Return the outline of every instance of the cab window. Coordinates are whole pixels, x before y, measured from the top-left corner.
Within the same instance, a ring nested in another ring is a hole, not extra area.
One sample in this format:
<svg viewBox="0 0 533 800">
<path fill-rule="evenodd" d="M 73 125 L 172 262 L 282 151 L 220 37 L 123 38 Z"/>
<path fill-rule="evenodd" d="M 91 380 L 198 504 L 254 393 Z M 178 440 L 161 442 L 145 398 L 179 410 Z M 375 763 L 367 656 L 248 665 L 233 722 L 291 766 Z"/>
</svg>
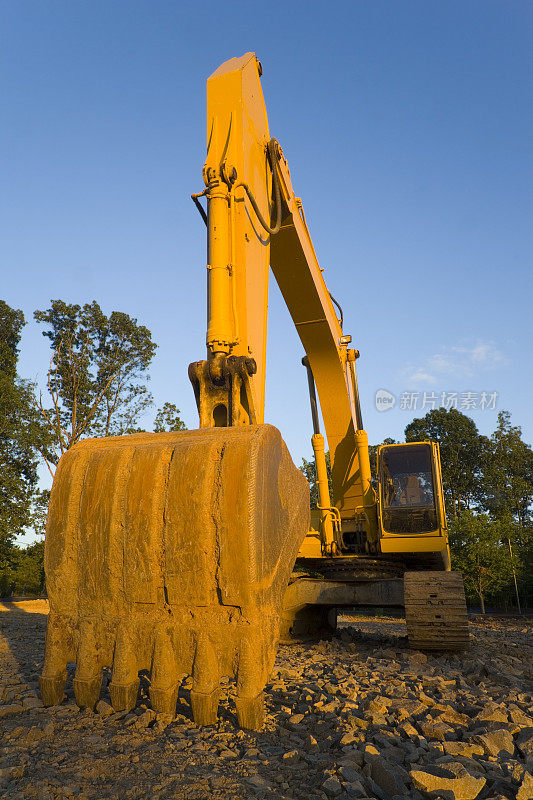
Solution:
<svg viewBox="0 0 533 800">
<path fill-rule="evenodd" d="M 438 524 L 433 477 L 431 445 L 422 444 L 407 444 L 383 449 L 380 453 L 380 467 L 379 472 L 383 527 L 386 532 L 407 535 L 437 531 Z"/>
</svg>

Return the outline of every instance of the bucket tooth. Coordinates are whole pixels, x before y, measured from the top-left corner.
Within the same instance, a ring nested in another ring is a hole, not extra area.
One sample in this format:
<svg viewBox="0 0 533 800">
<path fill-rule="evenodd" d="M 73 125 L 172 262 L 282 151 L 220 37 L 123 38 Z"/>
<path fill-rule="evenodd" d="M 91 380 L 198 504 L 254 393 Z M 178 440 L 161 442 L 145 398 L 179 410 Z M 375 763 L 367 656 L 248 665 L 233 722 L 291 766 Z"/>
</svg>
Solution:
<svg viewBox="0 0 533 800">
<path fill-rule="evenodd" d="M 136 706 L 139 686 L 137 663 L 131 640 L 131 633 L 125 624 L 119 627 L 117 635 L 114 653 L 112 679 L 109 688 L 112 706 L 115 711 L 129 711 Z"/>
<path fill-rule="evenodd" d="M 73 682 L 76 701 L 79 707 L 93 709 L 99 699 L 102 681 L 102 670 L 98 658 L 95 627 L 93 622 L 87 622 L 81 626 L 80 635 L 80 641 L 77 658 L 77 665 L 75 677 Z"/>
<path fill-rule="evenodd" d="M 54 614 L 50 613 L 47 626 L 46 641 L 46 652 L 45 661 L 42 673 L 39 679 L 39 686 L 44 706 L 52 706 L 62 703 L 67 674 L 67 657 L 65 643 L 65 623 Z"/>
<path fill-rule="evenodd" d="M 193 718 L 196 724 L 200 726 L 207 726 L 216 724 L 218 716 L 218 708 L 220 696 L 220 690 L 217 686 L 211 693 L 204 693 L 192 690 L 190 694 Z"/>
<path fill-rule="evenodd" d="M 264 620 L 262 629 L 249 630 L 240 641 L 237 680 L 237 689 L 236 706 L 239 725 L 243 728 L 258 730 L 263 726 L 265 711 L 263 689 L 269 675 L 276 651 L 276 638 L 277 627 L 273 625 L 268 618 Z"/>
<path fill-rule="evenodd" d="M 153 710 L 157 712 L 174 716 L 176 715 L 176 706 L 179 688 L 179 683 L 170 688 L 155 687 L 151 686 L 150 691 L 150 699 Z"/>
<path fill-rule="evenodd" d="M 116 712 L 121 711 L 130 711 L 136 706 L 140 681 L 138 677 L 128 683 L 123 684 L 112 682 L 109 686 L 112 707 Z"/>
<path fill-rule="evenodd" d="M 92 678 L 79 678 L 75 677 L 73 682 L 76 701 L 79 707 L 93 709 L 98 701 L 100 694 L 102 682 L 102 672 Z"/>
<path fill-rule="evenodd" d="M 150 693 L 150 698 L 153 709 L 158 712 L 175 716 L 177 697 L 180 683 L 177 679 L 177 665 L 171 631 L 166 629 L 160 629 L 156 635 L 153 658 Z"/>
<path fill-rule="evenodd" d="M 63 672 L 53 676 L 42 674 L 39 678 L 39 688 L 44 706 L 51 706 L 60 704 L 63 700 L 67 674 L 66 668 Z"/>
<path fill-rule="evenodd" d="M 257 696 L 252 698 L 237 696 L 235 700 L 238 722 L 240 727 L 244 729 L 256 730 L 260 730 L 264 723 L 265 709 L 264 693 L 262 690 Z"/>
<path fill-rule="evenodd" d="M 200 634 L 197 641 L 193 667 L 193 687 L 190 694 L 193 717 L 196 725 L 211 725 L 216 724 L 218 713 L 218 706 L 220 694 L 220 678 L 218 661 L 213 646 L 206 635 Z"/>
</svg>

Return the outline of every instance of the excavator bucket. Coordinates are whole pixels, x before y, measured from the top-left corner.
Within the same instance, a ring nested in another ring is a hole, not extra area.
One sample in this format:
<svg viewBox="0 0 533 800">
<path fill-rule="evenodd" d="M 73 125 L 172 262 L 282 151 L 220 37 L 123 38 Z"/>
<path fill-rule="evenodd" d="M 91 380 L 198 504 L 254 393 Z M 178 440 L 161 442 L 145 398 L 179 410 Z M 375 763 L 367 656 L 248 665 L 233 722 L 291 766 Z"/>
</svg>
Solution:
<svg viewBox="0 0 533 800">
<path fill-rule="evenodd" d="M 62 702 L 68 662 L 76 662 L 74 690 L 78 706 L 93 708 L 100 695 L 103 667 L 112 667 L 110 698 L 115 711 L 131 709 L 136 705 L 140 670 L 151 670 L 150 699 L 154 710 L 174 714 L 180 682 L 187 674 L 192 676 L 191 702 L 194 720 L 200 725 L 216 722 L 221 676 L 235 677 L 237 715 L 241 727 L 258 729 L 264 720 L 263 693 L 277 650 L 282 601 L 298 549 L 309 526 L 309 487 L 302 473 L 295 467 L 278 430 L 268 424 L 230 428 L 214 428 L 164 434 L 139 434 L 81 441 L 60 459 L 51 495 L 46 538 L 45 563 L 50 606 L 45 662 L 39 685 L 45 706 Z"/>
</svg>

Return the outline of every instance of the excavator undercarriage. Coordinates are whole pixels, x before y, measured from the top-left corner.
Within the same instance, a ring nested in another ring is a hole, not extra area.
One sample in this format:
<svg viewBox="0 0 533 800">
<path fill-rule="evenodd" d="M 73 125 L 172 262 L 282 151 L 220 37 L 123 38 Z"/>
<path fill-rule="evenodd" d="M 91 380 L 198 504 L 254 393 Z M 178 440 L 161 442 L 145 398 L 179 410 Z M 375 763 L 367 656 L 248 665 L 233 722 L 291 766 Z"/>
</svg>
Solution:
<svg viewBox="0 0 533 800">
<path fill-rule="evenodd" d="M 263 690 L 274 662 L 278 642 L 327 635 L 334 629 L 337 608 L 359 606 L 404 607 L 411 646 L 427 649 L 459 649 L 468 645 L 465 597 L 460 574 L 451 572 L 438 445 L 432 441 L 380 447 L 377 476 L 371 475 L 367 434 L 363 428 L 355 366 L 359 354 L 344 331 L 342 311 L 327 289 L 308 230 L 301 200 L 294 195 L 288 166 L 278 142 L 270 137 L 260 81 L 262 69 L 253 52 L 224 63 L 208 80 L 207 156 L 203 172 L 205 190 L 192 195 L 207 227 L 208 320 L 205 358 L 188 366 L 199 414 L 199 430 L 162 434 L 142 434 L 86 440 L 75 445 L 61 457 L 52 489 L 46 533 L 45 564 L 50 605 L 45 660 L 40 686 L 45 706 L 62 702 L 68 662 L 76 662 L 74 689 L 79 706 L 92 708 L 99 698 L 103 667 L 113 668 L 109 691 L 115 710 L 131 709 L 136 705 L 140 670 L 151 671 L 150 699 L 154 710 L 173 714 L 182 677 L 192 675 L 191 708 L 197 724 L 215 723 L 221 676 L 234 677 L 239 725 L 258 729 L 263 723 Z M 264 422 L 265 365 L 269 265 L 274 274 L 305 351 L 313 426 L 312 443 L 317 470 L 318 506 L 311 520 L 309 485 L 293 463 L 279 431 Z M 320 418 L 324 423 L 331 460 L 330 490 Z"/>
</svg>

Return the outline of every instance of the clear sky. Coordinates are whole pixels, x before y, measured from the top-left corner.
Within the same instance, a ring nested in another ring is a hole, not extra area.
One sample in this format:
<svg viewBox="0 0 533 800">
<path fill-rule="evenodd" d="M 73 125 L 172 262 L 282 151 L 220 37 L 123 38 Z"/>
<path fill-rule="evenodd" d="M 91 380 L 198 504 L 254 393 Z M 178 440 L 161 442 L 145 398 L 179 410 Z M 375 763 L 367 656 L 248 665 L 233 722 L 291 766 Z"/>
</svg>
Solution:
<svg viewBox="0 0 533 800">
<path fill-rule="evenodd" d="M 205 228 L 188 196 L 201 189 L 205 148 L 205 80 L 226 59 L 253 49 L 264 65 L 262 82 L 272 135 L 278 137 L 290 165 L 295 192 L 303 198 L 307 219 L 330 291 L 343 305 L 346 330 L 362 353 L 358 363 L 364 422 L 373 443 L 389 435 L 401 440 L 406 423 L 457 391 L 459 408 L 470 412 L 483 434 L 493 431 L 498 409 L 507 409 L 532 441 L 532 125 L 533 3 L 510 0 L 337 0 L 333 2 L 181 2 L 174 0 L 4 0 L 0 3 L 1 155 L 0 267 L 3 299 L 27 315 L 19 370 L 24 376 L 43 382 L 49 357 L 48 345 L 31 316 L 55 297 L 79 304 L 97 299 L 106 313 L 121 309 L 149 327 L 159 347 L 150 375 L 156 403 L 176 402 L 189 428 L 198 424 L 193 395 L 187 376 L 188 362 L 205 357 Z M 266 419 L 280 428 L 297 463 L 310 455 L 311 425 L 301 347 L 273 280 L 271 284 Z M 382 389 L 394 394 L 396 405 L 384 413 L 375 409 L 375 392 Z"/>
</svg>

